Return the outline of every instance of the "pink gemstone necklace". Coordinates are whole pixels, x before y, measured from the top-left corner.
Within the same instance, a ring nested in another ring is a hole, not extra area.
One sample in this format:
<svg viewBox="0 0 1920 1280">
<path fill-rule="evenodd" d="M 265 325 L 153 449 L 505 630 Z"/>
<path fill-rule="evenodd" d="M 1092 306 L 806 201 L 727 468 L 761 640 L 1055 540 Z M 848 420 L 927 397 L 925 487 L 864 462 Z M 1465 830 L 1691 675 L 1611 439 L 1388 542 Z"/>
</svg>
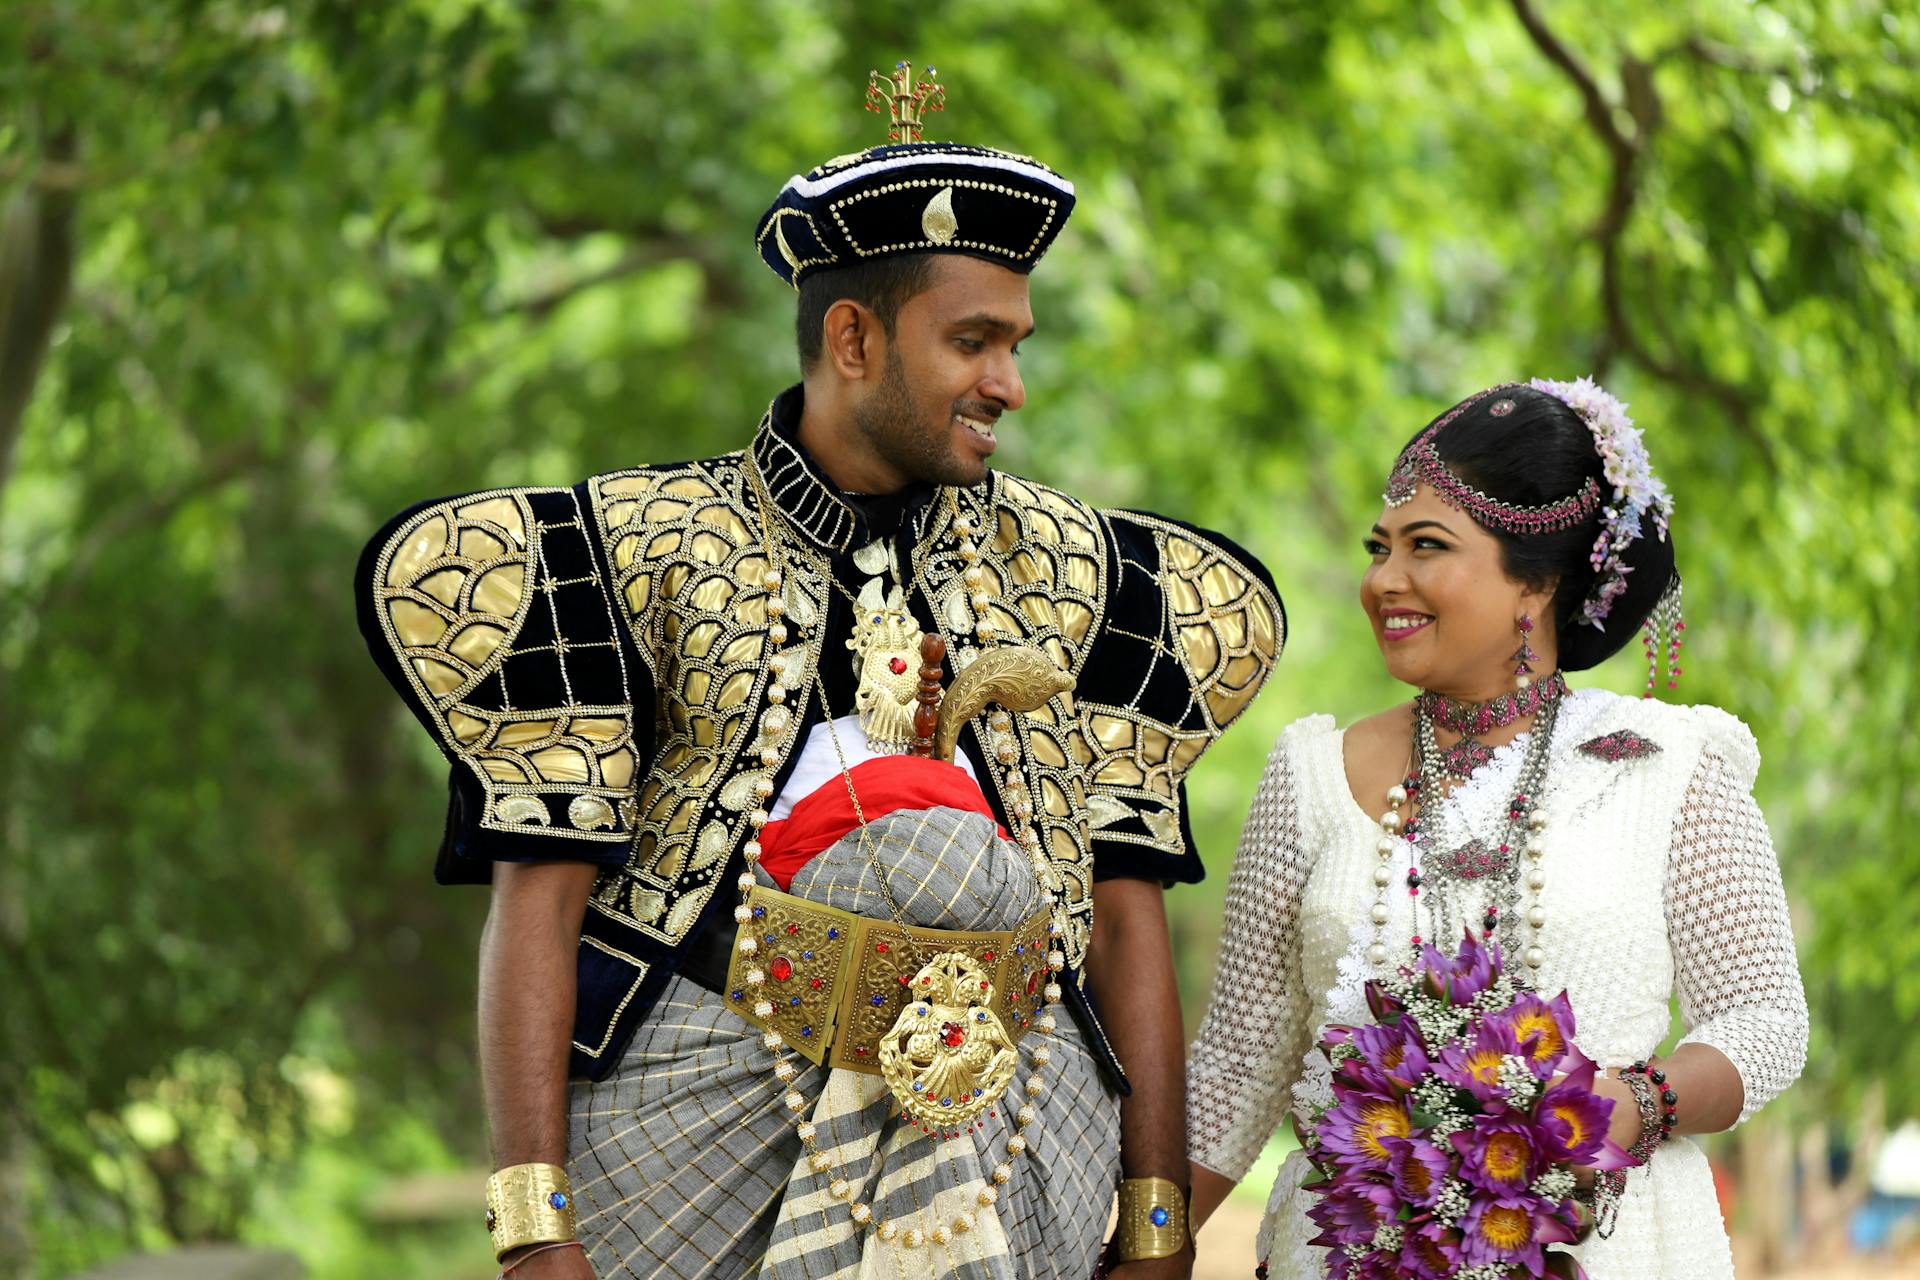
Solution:
<svg viewBox="0 0 1920 1280">
<path fill-rule="evenodd" d="M 1540 713 L 1544 709 L 1556 703 L 1568 692 L 1564 678 L 1557 670 L 1548 677 L 1484 702 L 1469 702 L 1424 689 L 1415 699 L 1416 713 L 1433 727 L 1461 735 L 1454 744 L 1437 752 L 1437 762 L 1447 778 L 1458 783 L 1491 761 L 1495 750 L 1480 739 L 1482 735 Z"/>
</svg>

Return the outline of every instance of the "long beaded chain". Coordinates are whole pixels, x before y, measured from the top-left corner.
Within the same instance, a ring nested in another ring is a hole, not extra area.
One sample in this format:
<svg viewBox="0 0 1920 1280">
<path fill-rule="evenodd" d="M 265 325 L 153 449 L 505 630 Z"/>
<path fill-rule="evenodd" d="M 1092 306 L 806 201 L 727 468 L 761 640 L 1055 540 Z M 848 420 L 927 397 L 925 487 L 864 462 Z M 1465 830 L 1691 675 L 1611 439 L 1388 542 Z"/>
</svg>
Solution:
<svg viewBox="0 0 1920 1280">
<path fill-rule="evenodd" d="M 1546 879 L 1540 864 L 1545 852 L 1546 815 L 1539 806 L 1560 700 L 1558 696 L 1545 700 L 1537 713 L 1508 808 L 1504 831 L 1495 849 L 1470 841 L 1441 855 L 1443 863 L 1437 870 L 1431 863 L 1437 818 L 1447 797 L 1441 779 L 1451 779 L 1424 703 L 1415 702 L 1412 767 L 1406 778 L 1388 789 L 1376 849 L 1379 859 L 1374 871 L 1375 895 L 1370 914 L 1375 931 L 1366 956 L 1375 969 L 1386 966 L 1390 958 L 1384 932 L 1391 915 L 1388 896 L 1393 879 L 1392 860 L 1405 844 L 1409 860 L 1405 886 L 1417 921 L 1421 891 L 1434 874 L 1455 882 L 1493 876 L 1510 886 L 1520 877 L 1516 848 L 1526 855 L 1524 882 L 1530 898 L 1524 918 L 1532 935 L 1523 946 L 1511 913 L 1504 917 L 1490 894 L 1482 922 L 1485 936 L 1498 932 L 1509 954 L 1517 950 L 1530 971 L 1539 971 L 1547 957 L 1539 940 L 1547 917 L 1540 898 Z M 1420 816 L 1402 818 L 1401 807 L 1417 799 Z M 1416 953 L 1424 941 L 1416 931 L 1410 941 Z M 1429 919 L 1438 922 L 1442 909 L 1429 907 Z M 1430 869 L 1425 877 L 1420 870 L 1423 860 Z"/>
<path fill-rule="evenodd" d="M 818 1148 L 818 1127 L 807 1117 L 807 1098 L 792 1086 L 799 1070 L 788 1056 L 783 1035 L 772 1028 L 762 1034 L 762 1043 L 773 1055 L 772 1075 L 784 1087 L 783 1104 L 794 1117 L 804 1157 L 815 1173 L 829 1178 L 828 1193 L 836 1201 L 849 1202 L 848 1215 L 858 1228 L 870 1227 L 879 1240 L 914 1250 L 925 1244 L 944 1246 L 955 1236 L 975 1230 L 976 1218 L 970 1209 L 923 1232 L 919 1226 L 902 1227 L 898 1220 L 876 1217 L 870 1204 L 852 1200 L 852 1183 L 838 1170 L 830 1154 Z M 1052 1052 L 1044 1043 L 1031 1054 L 1035 1070 L 1022 1085 L 1028 1100 L 1014 1113 L 1016 1132 L 1005 1141 L 1005 1151 L 1010 1158 L 997 1162 L 977 1196 L 978 1207 L 990 1208 L 1013 1175 L 1011 1160 L 1031 1149 L 1025 1132 L 1039 1120 L 1033 1101 L 1045 1092 L 1044 1072 Z M 759 504 L 767 565 L 769 640 L 777 645 L 786 643 L 785 608 L 779 591 L 784 578 L 772 526 L 778 516 L 756 467 L 750 462 L 747 469 Z M 863 813 L 836 733 L 827 720 L 837 756 L 854 807 L 863 853 L 879 879 L 896 923 L 905 928 L 874 854 Z M 1044 1010 L 1030 1025 L 1043 1036 L 1058 1029 L 1053 1009 L 1064 996 L 1057 977 L 1065 965 L 1064 952 L 1050 947 L 1046 960 L 1049 979 L 1043 987 Z M 737 923 L 746 923 L 754 917 L 745 897 L 758 884 L 754 872 L 762 850 L 757 837 L 742 846 L 746 865 L 737 882 L 743 901 L 734 909 Z M 774 747 L 786 727 L 786 718 L 769 715 L 763 729 L 762 762 L 770 767 L 779 759 Z M 782 712 L 784 659 L 777 654 L 769 659 L 769 697 Z M 765 777 L 755 790 L 761 805 L 748 816 L 757 833 L 770 820 L 765 805 L 773 786 Z M 756 966 L 748 969 L 744 982 L 759 995 L 766 981 L 766 972 Z M 749 932 L 738 943 L 742 953 L 752 957 L 760 944 Z M 753 1005 L 757 1017 L 770 1017 L 774 1006 L 762 997 Z M 962 560 L 972 538 L 963 533 Z M 767 733 L 765 726 L 778 721 L 779 729 Z"/>
</svg>

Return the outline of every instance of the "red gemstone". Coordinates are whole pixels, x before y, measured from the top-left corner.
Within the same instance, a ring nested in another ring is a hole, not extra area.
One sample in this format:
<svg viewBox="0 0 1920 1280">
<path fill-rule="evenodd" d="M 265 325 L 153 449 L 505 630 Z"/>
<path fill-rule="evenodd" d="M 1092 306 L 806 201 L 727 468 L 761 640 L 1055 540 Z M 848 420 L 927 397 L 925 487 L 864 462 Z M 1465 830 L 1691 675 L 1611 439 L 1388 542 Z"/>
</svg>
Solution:
<svg viewBox="0 0 1920 1280">
<path fill-rule="evenodd" d="M 888 953 L 890 949 L 886 942 L 876 942 L 875 947 L 876 953 L 884 954 Z"/>
<path fill-rule="evenodd" d="M 1029 975 L 1027 983 L 1027 994 L 1032 995 L 1037 988 L 1039 981 L 1039 973 L 1036 971 Z"/>
<path fill-rule="evenodd" d="M 817 990 L 821 988 L 823 984 L 822 979 L 816 977 L 810 980 L 810 988 Z"/>
<path fill-rule="evenodd" d="M 904 658 L 896 657 L 889 662 L 890 670 L 895 674 L 903 674 L 908 670 L 908 665 Z"/>
<path fill-rule="evenodd" d="M 798 925 L 790 923 L 786 927 L 786 932 L 790 935 L 796 935 L 798 932 Z"/>
<path fill-rule="evenodd" d="M 983 960 L 990 963 L 994 961 L 996 957 L 996 951 L 989 950 L 983 953 Z"/>
<path fill-rule="evenodd" d="M 963 1027 L 955 1023 L 950 1022 L 943 1024 L 942 1031 L 943 1043 L 950 1048 L 958 1048 L 963 1044 L 966 1038 L 966 1033 Z"/>
<path fill-rule="evenodd" d="M 793 971 L 792 961 L 784 956 L 775 956 L 769 964 L 769 971 L 775 980 L 784 982 L 791 978 Z"/>
<path fill-rule="evenodd" d="M 898 979 L 900 985 L 910 985 L 911 979 L 909 975 L 901 974 Z"/>
</svg>

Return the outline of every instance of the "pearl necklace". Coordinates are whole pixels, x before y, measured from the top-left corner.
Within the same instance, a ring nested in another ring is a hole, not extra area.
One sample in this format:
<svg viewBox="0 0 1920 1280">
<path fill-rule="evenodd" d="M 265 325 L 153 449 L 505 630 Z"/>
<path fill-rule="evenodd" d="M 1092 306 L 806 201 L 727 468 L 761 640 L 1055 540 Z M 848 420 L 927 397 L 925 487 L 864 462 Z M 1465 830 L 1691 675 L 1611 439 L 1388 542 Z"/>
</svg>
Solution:
<svg viewBox="0 0 1920 1280">
<path fill-rule="evenodd" d="M 828 1179 L 828 1193 L 835 1201 L 848 1202 L 848 1215 L 858 1228 L 870 1228 L 879 1240 L 913 1250 L 925 1245 L 945 1246 L 954 1236 L 970 1234 L 977 1224 L 973 1211 L 963 1211 L 927 1229 L 876 1216 L 868 1203 L 852 1200 L 853 1186 L 818 1145 L 818 1128 L 806 1115 L 808 1101 L 792 1084 L 800 1071 L 787 1054 L 783 1034 L 771 1029 L 762 1034 L 762 1043 L 773 1055 L 772 1076 L 784 1087 L 783 1104 L 796 1118 L 796 1129 L 808 1167 Z M 1008 1159 L 997 1162 L 975 1200 L 981 1209 L 990 1209 L 1014 1174 L 1011 1161 L 1031 1149 L 1026 1133 L 1039 1119 L 1033 1101 L 1045 1092 L 1044 1068 L 1051 1062 L 1051 1050 L 1043 1043 L 1031 1054 L 1035 1069 L 1022 1086 L 1028 1099 L 1013 1115 L 1016 1131 L 1004 1142 Z M 770 643 L 777 646 L 787 643 L 786 607 L 780 590 L 784 579 L 772 529 L 777 514 L 754 462 L 747 467 L 761 511 L 762 537 L 768 565 L 764 579 Z M 770 709 L 762 724 L 761 762 L 770 768 L 778 763 L 777 743 L 789 725 L 782 676 L 786 660 L 777 653 L 768 658 Z M 1043 875 L 1043 887 L 1058 883 L 1058 874 L 1046 863 L 1031 823 L 1031 798 L 1023 780 L 1010 770 L 1009 803 L 1021 846 Z M 1030 1026 L 1043 1036 L 1057 1030 L 1054 1008 L 1064 996 L 1057 977 L 1066 965 L 1063 951 L 1050 947 L 1046 959 L 1049 979 L 1041 990 L 1046 1007 Z M 762 851 L 757 837 L 742 845 L 746 867 L 736 881 L 743 899 L 733 912 L 737 924 L 753 919 L 745 896 L 758 884 L 754 872 Z M 1001 710 L 989 716 L 993 752 L 1004 766 L 1018 759 L 1009 716 Z M 958 512 L 949 528 L 960 539 L 959 556 L 973 573 L 979 552 L 971 519 Z M 773 1004 L 762 995 L 767 973 L 755 966 L 744 974 L 744 982 L 758 997 L 753 1010 L 761 1018 L 772 1016 Z M 764 776 L 756 786 L 757 806 L 747 817 L 757 834 L 771 818 L 765 806 L 772 795 L 772 782 Z M 871 863 L 864 816 L 841 752 L 842 771 Z M 994 624 L 982 615 L 975 633 L 983 645 L 994 637 Z M 758 954 L 759 940 L 746 933 L 737 944 L 744 955 Z M 981 599 L 976 577 L 966 582 Z"/>
<path fill-rule="evenodd" d="M 1514 794 L 1508 806 L 1506 827 L 1496 850 L 1472 840 L 1445 855 L 1449 860 L 1438 874 L 1452 880 L 1472 880 L 1492 873 L 1514 880 L 1519 870 L 1512 851 L 1518 845 L 1528 864 L 1524 880 L 1530 899 L 1524 918 L 1532 936 L 1522 943 L 1515 924 L 1490 901 L 1483 920 L 1483 933 L 1490 937 L 1499 930 L 1510 954 L 1516 950 L 1529 970 L 1536 972 L 1545 964 L 1546 953 L 1539 940 L 1547 918 L 1540 900 L 1546 877 L 1539 864 L 1545 854 L 1546 815 L 1539 805 L 1560 699 L 1556 696 L 1543 700 L 1521 763 Z M 1424 881 L 1420 869 L 1421 849 L 1431 845 L 1435 816 L 1445 796 L 1426 797 L 1448 774 L 1425 703 L 1415 702 L 1413 771 L 1386 791 L 1387 807 L 1378 820 L 1382 833 L 1375 847 L 1379 860 L 1373 875 L 1375 894 L 1369 915 L 1374 927 L 1366 958 L 1375 969 L 1384 968 L 1391 959 L 1384 932 L 1391 915 L 1388 893 L 1393 880 L 1392 859 L 1405 845 L 1408 856 L 1406 888 L 1416 920 Z M 1402 817 L 1401 807 L 1417 799 L 1421 806 L 1420 817 Z M 1409 940 L 1416 959 L 1424 940 L 1416 931 Z"/>
</svg>

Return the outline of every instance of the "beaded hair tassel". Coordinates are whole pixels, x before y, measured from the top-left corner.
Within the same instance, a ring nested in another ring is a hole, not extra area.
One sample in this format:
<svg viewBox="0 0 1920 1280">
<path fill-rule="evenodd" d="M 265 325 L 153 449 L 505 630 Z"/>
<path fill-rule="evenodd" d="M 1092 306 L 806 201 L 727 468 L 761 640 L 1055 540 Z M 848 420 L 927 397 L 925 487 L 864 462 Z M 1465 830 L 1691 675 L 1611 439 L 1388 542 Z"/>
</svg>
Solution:
<svg viewBox="0 0 1920 1280">
<path fill-rule="evenodd" d="M 1680 659 L 1686 625 L 1682 612 L 1681 599 L 1682 591 L 1681 582 L 1676 574 L 1643 625 L 1643 648 L 1648 664 L 1647 682 L 1643 697 L 1652 698 L 1655 694 L 1661 659 L 1664 655 L 1667 671 L 1666 688 L 1676 689 L 1682 670 Z"/>
</svg>

